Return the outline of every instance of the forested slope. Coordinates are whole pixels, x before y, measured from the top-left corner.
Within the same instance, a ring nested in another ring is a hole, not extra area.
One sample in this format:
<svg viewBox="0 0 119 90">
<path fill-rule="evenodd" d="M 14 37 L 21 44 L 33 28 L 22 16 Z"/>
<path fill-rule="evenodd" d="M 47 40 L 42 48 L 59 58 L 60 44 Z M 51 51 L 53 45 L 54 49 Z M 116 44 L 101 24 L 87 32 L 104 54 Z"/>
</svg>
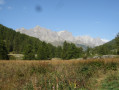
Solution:
<svg viewBox="0 0 119 90">
<path fill-rule="evenodd" d="M 112 40 L 102 45 L 98 46 L 93 49 L 95 53 L 103 55 L 112 54 L 117 54 L 117 46 L 118 46 L 116 38 L 118 37 L 115 38 Z"/>
<path fill-rule="evenodd" d="M 14 30 L 6 27 L 0 24 L 0 37 L 2 41 L 4 41 L 6 47 L 9 53 L 18 54 L 24 54 L 24 59 L 30 59 L 28 60 L 37 59 L 42 59 L 42 60 L 46 59 L 50 59 L 55 57 L 59 58 L 68 59 L 78 58 L 82 56 L 83 52 L 83 49 L 81 48 L 76 47 L 73 43 L 69 43 L 65 42 L 64 43 L 62 47 L 60 46 L 56 47 L 48 43 L 43 42 L 36 38 L 28 36 L 29 35 L 22 34 L 18 32 L 17 32 Z"/>
<path fill-rule="evenodd" d="M 31 46 L 34 47 L 34 51 L 37 51 L 39 45 L 41 45 L 41 41 L 39 39 L 25 35 L 26 34 L 20 34 L 20 33 L 15 31 L 15 30 L 8 28 L 2 25 L 0 25 L 0 36 L 2 37 L 6 44 L 7 48 L 9 52 L 18 53 L 23 53 L 23 52 L 28 45 L 29 44 L 33 45 Z"/>
</svg>

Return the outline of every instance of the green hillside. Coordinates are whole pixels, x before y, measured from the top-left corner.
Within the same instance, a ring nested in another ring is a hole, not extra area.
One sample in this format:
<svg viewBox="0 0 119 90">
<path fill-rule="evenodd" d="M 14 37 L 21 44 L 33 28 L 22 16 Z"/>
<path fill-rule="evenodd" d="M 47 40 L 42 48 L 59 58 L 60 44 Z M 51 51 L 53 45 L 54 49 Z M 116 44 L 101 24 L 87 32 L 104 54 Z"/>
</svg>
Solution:
<svg viewBox="0 0 119 90">
<path fill-rule="evenodd" d="M 82 56 L 83 52 L 82 48 L 80 48 L 76 47 L 73 43 L 69 43 L 65 42 L 64 43 L 62 47 L 60 46 L 56 47 L 48 43 L 43 42 L 36 38 L 23 34 L 20 33 L 15 31 L 15 30 L 8 28 L 0 24 L 0 36 L 1 41 L 3 41 L 5 45 L 4 45 L 9 53 L 12 54 L 24 54 L 24 58 L 23 59 L 31 60 L 35 59 L 42 60 L 51 59 L 55 57 L 55 58 L 59 58 L 68 59 L 78 58 Z M 2 46 L 1 48 L 3 49 Z"/>
<path fill-rule="evenodd" d="M 8 52 L 17 53 L 15 54 L 19 53 L 23 53 L 25 49 L 27 46 L 27 45 L 31 44 L 29 45 L 33 45 L 31 46 L 34 47 L 34 51 L 36 52 L 38 48 L 39 44 L 40 46 L 42 42 L 40 40 L 33 37 L 28 36 L 24 34 L 20 34 L 20 33 L 15 31 L 15 30 L 8 28 L 0 24 L 0 36 L 2 37 L 6 44 L 6 46 L 8 50 Z"/>
<path fill-rule="evenodd" d="M 113 54 L 117 54 L 117 45 L 118 47 L 116 38 L 102 45 L 98 46 L 93 49 L 94 51 L 94 53 L 102 55 Z"/>
</svg>

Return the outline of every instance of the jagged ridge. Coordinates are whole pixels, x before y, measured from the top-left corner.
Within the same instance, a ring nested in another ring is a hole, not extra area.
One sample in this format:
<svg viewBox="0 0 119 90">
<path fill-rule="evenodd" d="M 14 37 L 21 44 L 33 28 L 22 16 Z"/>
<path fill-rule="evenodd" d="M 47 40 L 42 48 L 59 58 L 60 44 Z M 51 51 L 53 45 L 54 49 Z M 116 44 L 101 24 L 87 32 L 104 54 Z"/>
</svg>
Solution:
<svg viewBox="0 0 119 90">
<path fill-rule="evenodd" d="M 60 31 L 58 32 L 43 28 L 39 26 L 37 26 L 32 29 L 28 30 L 24 28 L 16 29 L 17 32 L 24 33 L 24 34 L 38 38 L 43 41 L 45 41 L 49 43 L 51 43 L 55 45 L 56 42 L 59 46 L 62 42 L 66 41 L 69 42 L 71 42 L 77 44 L 87 45 L 88 46 L 93 47 L 101 45 L 107 42 L 107 41 L 104 40 L 99 38 L 93 38 L 89 36 L 80 36 L 74 37 L 71 32 L 65 31 L 67 30 L 63 31 Z"/>
</svg>

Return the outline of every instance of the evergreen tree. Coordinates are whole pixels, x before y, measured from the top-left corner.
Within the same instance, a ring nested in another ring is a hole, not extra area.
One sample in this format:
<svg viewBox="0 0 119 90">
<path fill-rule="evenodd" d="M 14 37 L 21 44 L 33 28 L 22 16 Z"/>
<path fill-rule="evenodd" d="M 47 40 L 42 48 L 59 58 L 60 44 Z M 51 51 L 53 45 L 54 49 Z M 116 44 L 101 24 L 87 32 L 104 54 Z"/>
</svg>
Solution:
<svg viewBox="0 0 119 90">
<path fill-rule="evenodd" d="M 84 56 L 84 52 L 82 47 L 78 48 L 77 49 L 77 57 L 79 57 L 79 58 Z"/>
<path fill-rule="evenodd" d="M 8 60 L 9 59 L 8 54 L 8 52 L 5 44 L 3 40 L 0 40 L 0 60 Z"/>
<path fill-rule="evenodd" d="M 34 48 L 30 45 L 28 45 L 25 50 L 24 53 L 24 60 L 35 60 L 35 55 L 33 49 Z"/>
<path fill-rule="evenodd" d="M 4 44 L 6 44 L 7 45 L 3 45 L 4 43 L 2 42 L 1 41 L 1 45 L 0 47 L 5 46 L 6 46 L 7 49 L 5 49 L 9 51 L 7 52 L 11 52 L 17 54 L 24 54 L 24 59 L 30 59 L 30 60 L 35 58 L 35 54 L 37 54 L 37 59 L 43 60 L 46 59 L 50 59 L 54 57 L 62 58 L 64 59 L 68 59 L 77 58 L 83 56 L 81 55 L 82 53 L 82 49 L 76 47 L 74 44 L 68 43 L 65 41 L 62 47 L 61 46 L 57 47 L 54 46 L 50 44 L 48 44 L 39 40 L 39 39 L 33 37 L 27 36 L 29 35 L 22 34 L 4 26 L 0 24 L 0 37 L 4 38 L 3 39 L 2 41 L 8 42 Z"/>
<path fill-rule="evenodd" d="M 53 59 L 51 58 L 55 57 L 55 55 L 56 47 L 52 45 L 49 43 L 47 44 L 48 50 L 47 51 L 49 54 L 49 59 Z"/>
<path fill-rule="evenodd" d="M 67 43 L 66 40 L 63 45 L 62 54 L 62 59 L 68 59 L 66 60 L 71 59 L 73 59 L 81 57 L 83 53 L 83 49 L 82 48 L 78 48 L 74 45 L 76 44 L 71 43 Z"/>
<path fill-rule="evenodd" d="M 57 58 L 61 58 L 62 54 L 62 48 L 63 47 L 59 46 L 55 49 L 55 57 Z"/>
<path fill-rule="evenodd" d="M 40 44 L 37 54 L 37 59 L 40 60 L 46 60 L 50 58 L 49 50 L 47 44 L 44 42 L 43 41 L 41 46 Z"/>
<path fill-rule="evenodd" d="M 69 45 L 67 51 L 67 55 L 66 59 L 71 59 L 78 58 L 79 57 L 79 53 L 76 51 L 78 50 L 76 46 L 74 46 L 76 45 L 72 43 L 70 44 Z"/>
<path fill-rule="evenodd" d="M 116 41 L 117 51 L 118 56 L 119 54 L 119 33 L 118 33 L 115 39 Z"/>
<path fill-rule="evenodd" d="M 44 51 L 42 45 L 40 45 L 38 49 L 37 55 L 37 59 L 40 60 L 44 60 Z"/>
<path fill-rule="evenodd" d="M 68 51 L 68 46 L 69 44 L 65 41 L 63 44 L 62 57 L 62 59 L 67 59 Z"/>
</svg>

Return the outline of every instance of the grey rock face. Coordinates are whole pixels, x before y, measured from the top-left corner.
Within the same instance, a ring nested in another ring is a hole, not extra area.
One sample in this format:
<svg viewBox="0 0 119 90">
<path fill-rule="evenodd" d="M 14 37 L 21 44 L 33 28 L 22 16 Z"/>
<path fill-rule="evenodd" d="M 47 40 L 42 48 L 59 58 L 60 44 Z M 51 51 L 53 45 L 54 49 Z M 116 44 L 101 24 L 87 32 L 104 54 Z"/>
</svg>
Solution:
<svg viewBox="0 0 119 90">
<path fill-rule="evenodd" d="M 92 47 L 98 46 L 103 44 L 107 42 L 99 38 L 93 38 L 89 36 L 82 36 L 74 37 L 71 32 L 65 31 L 67 30 L 63 31 L 57 32 L 47 29 L 43 28 L 39 26 L 37 26 L 32 29 L 28 30 L 24 28 L 16 29 L 17 32 L 24 33 L 24 34 L 38 38 L 42 41 L 45 41 L 49 43 L 53 43 L 57 42 L 61 43 L 65 41 L 70 42 L 77 44 L 81 44 L 86 45 Z"/>
</svg>

